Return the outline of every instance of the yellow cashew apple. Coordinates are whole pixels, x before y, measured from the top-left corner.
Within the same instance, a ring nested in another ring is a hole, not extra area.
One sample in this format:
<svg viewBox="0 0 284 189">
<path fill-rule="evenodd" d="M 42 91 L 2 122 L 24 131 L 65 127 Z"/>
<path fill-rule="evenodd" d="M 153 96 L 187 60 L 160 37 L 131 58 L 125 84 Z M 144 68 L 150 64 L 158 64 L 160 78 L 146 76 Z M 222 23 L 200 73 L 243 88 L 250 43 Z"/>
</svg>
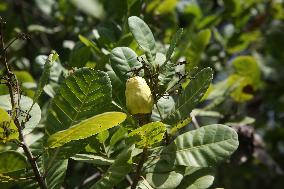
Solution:
<svg viewBox="0 0 284 189">
<path fill-rule="evenodd" d="M 126 106 L 130 113 L 134 115 L 137 114 L 148 114 L 152 112 L 153 104 L 153 97 L 151 93 L 151 91 L 144 78 L 137 76 L 127 79 L 126 86 L 125 94 L 126 98 Z"/>
</svg>

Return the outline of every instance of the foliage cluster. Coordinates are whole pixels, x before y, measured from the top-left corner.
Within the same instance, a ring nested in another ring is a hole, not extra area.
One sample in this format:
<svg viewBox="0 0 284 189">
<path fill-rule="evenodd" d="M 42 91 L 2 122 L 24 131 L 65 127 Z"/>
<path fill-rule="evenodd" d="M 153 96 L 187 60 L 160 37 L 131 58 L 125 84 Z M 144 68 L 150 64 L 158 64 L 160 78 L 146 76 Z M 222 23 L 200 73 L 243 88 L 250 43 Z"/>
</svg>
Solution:
<svg viewBox="0 0 284 189">
<path fill-rule="evenodd" d="M 283 147 L 284 143 L 283 112 L 283 76 L 284 6 L 282 0 L 222 0 L 218 1 L 192 0 L 83 0 L 59 0 L 7 1 L 0 2 L 1 22 L 0 109 L 0 188 L 139 188 L 203 188 L 214 187 L 237 188 L 281 188 L 283 184 Z M 152 93 L 154 106 L 151 114 L 132 115 L 126 105 L 125 89 L 127 80 L 136 75 L 144 78 Z"/>
</svg>

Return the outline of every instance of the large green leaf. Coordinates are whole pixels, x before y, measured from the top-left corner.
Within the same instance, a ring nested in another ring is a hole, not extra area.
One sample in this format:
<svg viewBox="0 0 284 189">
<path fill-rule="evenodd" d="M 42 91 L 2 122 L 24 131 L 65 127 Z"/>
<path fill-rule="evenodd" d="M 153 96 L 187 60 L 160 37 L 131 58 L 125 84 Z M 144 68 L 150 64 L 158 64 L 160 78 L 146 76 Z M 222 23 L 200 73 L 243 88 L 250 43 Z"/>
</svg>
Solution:
<svg viewBox="0 0 284 189">
<path fill-rule="evenodd" d="M 19 153 L 15 151 L 5 151 L 0 153 L 0 174 L 5 173 L 12 172 L 24 169 L 28 166 L 27 165 L 25 157 Z"/>
<path fill-rule="evenodd" d="M 122 181 L 126 174 L 127 174 L 131 171 L 132 165 L 132 160 L 131 153 L 134 148 L 134 146 L 129 147 L 131 148 L 128 147 L 117 156 L 114 162 L 100 180 L 92 186 L 91 185 L 90 189 L 107 189 L 112 188 L 120 182 Z"/>
<path fill-rule="evenodd" d="M 146 179 L 151 186 L 157 189 L 162 189 L 177 188 L 177 187 L 180 183 L 182 181 L 184 172 L 184 168 L 179 168 L 179 169 L 169 172 L 151 173 L 146 174 Z"/>
<path fill-rule="evenodd" d="M 30 98 L 25 96 L 21 96 L 20 103 L 19 116 L 18 118 L 20 122 L 21 122 L 27 119 L 26 118 L 28 115 L 28 120 L 25 125 L 25 129 L 24 127 L 23 132 L 24 135 L 28 134 L 37 126 L 41 119 L 41 110 L 38 104 L 36 102 L 33 106 L 32 109 L 30 109 L 33 103 L 33 100 Z M 0 96 L 0 107 L 6 110 L 7 111 L 11 111 L 12 109 L 11 101 L 10 99 L 10 95 L 4 95 Z M 28 113 L 29 115 L 26 114 Z"/>
<path fill-rule="evenodd" d="M 191 112 L 195 107 L 201 99 L 207 90 L 212 80 L 213 75 L 212 70 L 211 68 L 206 68 L 202 70 L 194 77 L 196 78 L 192 79 L 180 96 L 179 95 L 177 99 L 175 99 L 175 107 L 164 121 L 169 124 L 174 124 L 189 117 Z"/>
<path fill-rule="evenodd" d="M 134 139 L 137 146 L 142 148 L 145 147 L 149 147 L 159 142 L 163 139 L 164 134 L 166 130 L 166 129 L 165 125 L 161 122 L 151 122 L 136 129 L 131 132 L 130 132 L 128 136 Z"/>
<path fill-rule="evenodd" d="M 122 81 L 126 81 L 133 73 L 131 71 L 138 68 L 142 66 L 142 65 L 137 59 L 138 56 L 137 55 L 133 50 L 127 47 L 117 47 L 111 51 L 110 59 L 112 67 L 116 74 Z"/>
<path fill-rule="evenodd" d="M 145 52 L 151 56 L 150 58 L 153 60 L 155 60 L 156 52 L 157 52 L 156 48 L 155 41 L 154 37 L 150 29 L 146 23 L 141 19 L 140 18 L 135 16 L 132 16 L 128 18 L 128 20 L 129 28 L 132 34 L 139 45 Z"/>
<path fill-rule="evenodd" d="M 50 148 L 54 148 L 59 147 L 71 141 L 75 140 L 84 139 L 99 133 L 117 125 L 118 125 L 126 119 L 126 114 L 118 112 L 108 112 L 106 113 L 100 114 L 85 120 L 73 126 L 68 129 L 61 131 L 58 132 L 52 135 L 48 138 L 47 145 Z"/>
<path fill-rule="evenodd" d="M 111 104 L 111 87 L 110 80 L 108 76 L 105 72 L 99 71 L 94 70 L 89 68 L 82 68 L 77 70 L 71 75 L 65 79 L 63 85 L 62 83 L 57 94 L 52 101 L 47 118 L 46 125 L 46 131 L 48 135 L 50 135 L 61 130 L 65 130 L 83 120 L 98 114 L 108 111 Z M 89 138 L 78 141 L 72 141 L 66 144 L 58 149 L 51 149 L 49 153 L 61 158 L 67 158 L 83 150 L 86 145 L 90 142 Z"/>
<path fill-rule="evenodd" d="M 184 177 L 181 183 L 178 187 L 180 189 L 206 189 L 210 187 L 213 183 L 214 179 L 214 174 L 212 169 L 210 168 L 204 168 L 198 169 L 190 167 L 188 167 Z"/>
<path fill-rule="evenodd" d="M 59 93 L 55 97 L 52 102 L 47 119 L 46 130 L 48 134 L 52 134 L 58 131 L 67 129 L 80 121 L 106 111 L 111 104 L 111 87 L 110 80 L 108 76 L 105 72 L 100 71 L 96 71 L 92 69 L 88 68 L 81 68 L 74 72 L 75 73 L 66 78 L 64 83 L 60 86 Z"/>
<path fill-rule="evenodd" d="M 238 145 L 238 137 L 236 132 L 231 128 L 225 125 L 215 124 L 213 125 L 208 125 L 192 131 L 187 132 L 177 137 L 172 144 L 169 145 L 162 153 L 162 159 L 166 159 L 169 163 L 174 161 L 174 164 L 179 165 L 195 167 L 209 167 L 213 166 L 222 161 L 226 159 L 237 149 Z"/>
</svg>

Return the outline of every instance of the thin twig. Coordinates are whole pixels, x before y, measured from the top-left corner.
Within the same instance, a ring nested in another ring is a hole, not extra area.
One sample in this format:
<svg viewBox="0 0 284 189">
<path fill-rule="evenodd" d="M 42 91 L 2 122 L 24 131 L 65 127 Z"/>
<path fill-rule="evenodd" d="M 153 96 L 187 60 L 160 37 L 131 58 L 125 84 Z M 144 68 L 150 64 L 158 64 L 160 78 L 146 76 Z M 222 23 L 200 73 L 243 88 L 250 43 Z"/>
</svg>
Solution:
<svg viewBox="0 0 284 189">
<path fill-rule="evenodd" d="M 191 116 L 193 125 L 195 129 L 196 129 L 200 128 L 199 124 L 194 114 L 192 113 L 189 115 Z"/>
<path fill-rule="evenodd" d="M 167 145 L 170 143 L 170 137 L 166 129 L 165 134 L 165 141 Z M 161 118 L 161 122 L 165 121 L 164 120 L 163 118 L 160 110 L 157 103 L 159 102 L 155 103 L 155 105 L 159 114 L 160 118 Z"/>
<path fill-rule="evenodd" d="M 139 181 L 141 174 L 144 162 L 146 161 L 147 157 L 148 148 L 146 147 L 144 147 L 143 151 L 140 158 L 136 171 L 132 186 L 131 185 L 131 189 L 135 189 Z"/>
</svg>

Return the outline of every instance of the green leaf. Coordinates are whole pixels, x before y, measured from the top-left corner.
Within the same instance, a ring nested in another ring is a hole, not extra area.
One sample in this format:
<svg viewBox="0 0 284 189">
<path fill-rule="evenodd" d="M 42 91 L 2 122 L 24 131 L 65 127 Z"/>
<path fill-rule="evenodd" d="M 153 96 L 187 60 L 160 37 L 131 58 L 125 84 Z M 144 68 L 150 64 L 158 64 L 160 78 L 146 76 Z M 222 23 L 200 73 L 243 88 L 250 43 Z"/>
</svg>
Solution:
<svg viewBox="0 0 284 189">
<path fill-rule="evenodd" d="M 180 28 L 174 36 L 172 40 L 171 41 L 170 46 L 168 50 L 166 55 L 166 59 L 165 64 L 169 61 L 175 49 L 175 48 L 179 42 L 182 36 L 183 32 L 183 28 Z"/>
<path fill-rule="evenodd" d="M 177 123 L 172 127 L 171 128 L 169 133 L 173 136 L 182 128 L 186 126 L 192 121 L 192 117 L 189 117 L 185 119 L 180 121 Z"/>
<path fill-rule="evenodd" d="M 111 87 L 110 80 L 108 76 L 105 72 L 100 71 L 96 71 L 92 69 L 88 68 L 82 68 L 77 70 L 73 74 L 66 78 L 64 82 L 60 87 L 59 91 L 52 101 L 51 107 L 48 114 L 46 126 L 46 130 L 49 135 L 61 130 L 67 129 L 80 121 L 106 111 L 111 104 Z"/>
<path fill-rule="evenodd" d="M 236 74 L 251 79 L 251 84 L 252 82 L 253 87 L 257 87 L 259 85 L 260 81 L 261 74 L 260 69 L 255 58 L 251 56 L 237 56 L 232 62 L 232 64 L 234 68 Z"/>
<path fill-rule="evenodd" d="M 19 136 L 18 130 L 14 122 L 8 114 L 4 109 L 0 108 L 0 142 L 4 142 L 5 143 L 12 140 L 16 140 L 20 137 Z"/>
<path fill-rule="evenodd" d="M 233 68 L 234 66 L 235 73 L 231 75 L 227 78 L 227 85 L 232 86 L 236 86 L 231 92 L 230 96 L 236 101 L 239 102 L 244 102 L 252 99 L 253 97 L 253 92 L 257 90 L 262 84 L 261 79 L 261 74 L 260 69 L 255 58 L 251 56 L 237 56 L 232 62 Z"/>
<path fill-rule="evenodd" d="M 128 18 L 128 20 L 129 28 L 132 34 L 139 45 L 146 53 L 147 56 L 147 54 L 149 55 L 151 60 L 148 61 L 155 60 L 156 52 L 157 52 L 156 48 L 155 41 L 154 37 L 150 29 L 146 23 L 143 20 L 136 16 L 132 16 Z"/>
<path fill-rule="evenodd" d="M 256 87 L 257 86 L 252 83 L 255 82 L 251 80 L 251 78 L 235 74 L 233 74 L 229 76 L 226 81 L 227 81 L 227 85 L 231 86 L 235 86 L 230 93 L 230 95 L 235 101 L 240 102 L 244 102 L 252 99 L 253 97 L 253 93 Z M 244 92 L 247 91 L 244 89 L 248 88 L 249 90 L 248 92 Z"/>
<path fill-rule="evenodd" d="M 202 70 L 197 74 L 196 74 L 195 78 L 191 80 L 182 93 L 176 100 L 175 98 L 175 107 L 172 111 L 164 121 L 169 124 L 175 124 L 181 120 L 183 120 L 189 117 L 191 112 L 195 107 L 201 99 L 207 90 L 212 80 L 213 75 L 212 70 L 211 68 L 206 68 Z"/>
<path fill-rule="evenodd" d="M 188 175 L 184 177 L 181 183 L 178 187 L 180 189 L 206 189 L 210 187 L 213 183 L 214 179 L 214 174 L 212 169 L 208 168 L 197 169 L 190 167 L 186 168 L 190 171 L 185 174 Z"/>
<path fill-rule="evenodd" d="M 110 59 L 112 68 L 116 74 L 122 81 L 126 81 L 133 73 L 130 71 L 133 71 L 136 67 L 136 69 L 142 67 L 142 65 L 137 59 L 138 56 L 137 55 L 133 50 L 127 47 L 117 47 L 111 51 Z"/>
<path fill-rule="evenodd" d="M 124 127 L 120 127 L 112 136 L 110 140 L 110 146 L 114 147 L 115 145 L 116 144 L 121 140 L 126 137 L 128 133 L 126 129 Z"/>
<path fill-rule="evenodd" d="M 174 99 L 170 96 L 168 97 L 163 97 L 158 100 L 157 105 L 157 106 L 154 106 L 154 108 L 152 112 L 151 119 L 155 121 L 160 121 L 167 117 L 173 110 L 175 105 Z M 160 114 L 161 112 L 161 116 L 160 118 Z M 159 111 L 157 110 L 159 109 Z M 157 108 L 158 106 L 158 109 Z"/>
<path fill-rule="evenodd" d="M 162 189 L 177 188 L 181 181 L 182 181 L 184 172 L 184 168 L 181 168 L 174 171 L 168 172 L 154 173 L 150 173 L 146 174 L 146 179 L 151 186 L 157 189 Z"/>
<path fill-rule="evenodd" d="M 49 169 L 46 168 L 48 167 L 45 167 L 45 170 L 48 170 L 47 174 L 46 175 L 46 179 L 47 187 L 50 189 L 60 189 L 65 178 L 67 168 L 68 164 L 68 160 L 60 160 L 56 159 L 49 168 Z M 51 157 L 48 159 L 50 160 L 53 158 Z"/>
<path fill-rule="evenodd" d="M 130 132 L 128 136 L 134 139 L 138 147 L 149 147 L 159 142 L 163 139 L 164 134 L 166 130 L 166 129 L 165 125 L 161 122 L 151 122 L 136 129 L 131 132 Z"/>
<path fill-rule="evenodd" d="M 94 70 L 89 68 L 82 68 L 77 70 L 71 75 L 65 79 L 63 84 L 61 84 L 57 94 L 53 99 L 49 111 L 47 118 L 46 125 L 46 131 L 48 135 L 50 135 L 61 130 L 67 129 L 76 124 L 82 120 L 86 119 L 98 114 L 105 112 L 109 110 L 111 105 L 111 87 L 110 80 L 108 76 L 105 72 L 99 71 Z M 54 154 L 61 158 L 68 158 L 73 155 L 83 150 L 86 145 L 90 142 L 88 138 L 83 140 L 77 141 L 72 141 L 66 144 L 59 149 L 51 149 L 49 154 Z"/>
<path fill-rule="evenodd" d="M 80 42 L 78 42 L 72 50 L 70 54 L 69 61 L 68 63 L 70 66 L 79 68 L 84 67 L 89 60 L 92 54 L 90 48 L 84 45 Z"/>
<path fill-rule="evenodd" d="M 128 147 L 117 156 L 114 162 L 100 180 L 92 186 L 91 185 L 90 189 L 107 189 L 112 188 L 124 179 L 125 175 L 129 173 L 131 171 L 132 165 L 132 160 L 131 153 L 134 148 L 134 146 L 129 147 L 131 148 Z"/>
<path fill-rule="evenodd" d="M 159 81 L 159 85 L 161 89 L 160 91 L 165 92 L 170 89 L 171 89 L 171 87 L 177 83 L 179 79 L 176 75 L 176 69 L 175 71 L 176 66 L 175 64 L 171 62 L 168 62 L 164 64 L 160 67 Z"/>
<path fill-rule="evenodd" d="M 27 165 L 25 157 L 19 153 L 15 151 L 5 151 L 0 153 L 0 163 L 1 161 L 0 168 L 0 174 L 5 173 L 13 172 L 16 171 L 24 169 L 28 166 Z"/>
<path fill-rule="evenodd" d="M 81 35 L 79 35 L 79 39 L 82 43 L 88 47 L 90 47 L 95 53 L 96 51 L 96 53 L 101 55 L 101 49 L 100 51 L 99 47 L 97 47 L 95 43 L 87 38 Z"/>
<path fill-rule="evenodd" d="M 99 141 L 100 143 L 104 143 L 108 138 L 109 136 L 109 134 L 108 130 L 104 130 L 106 131 L 103 131 L 99 133 L 98 134 L 96 137 Z"/>
<path fill-rule="evenodd" d="M 70 158 L 76 161 L 82 162 L 89 163 L 96 165 L 110 165 L 114 163 L 114 160 L 100 156 L 88 154 L 77 154 L 74 156 Z"/>
<path fill-rule="evenodd" d="M 166 159 L 169 163 L 174 161 L 174 164 L 179 165 L 195 167 L 211 167 L 222 161 L 227 159 L 237 148 L 239 143 L 237 133 L 231 128 L 225 125 L 215 124 L 213 125 L 208 125 L 192 131 L 190 131 L 178 136 L 162 153 L 162 159 Z"/>
<path fill-rule="evenodd" d="M 195 35 L 193 34 L 191 39 L 192 41 L 191 45 L 187 55 L 189 58 L 190 64 L 188 64 L 186 65 L 186 69 L 187 71 L 191 71 L 194 67 L 198 66 L 199 62 L 200 62 L 201 56 L 209 42 L 210 42 L 211 35 L 211 31 L 208 29 L 200 31 L 197 35 Z"/>
<path fill-rule="evenodd" d="M 44 69 L 39 82 L 37 90 L 33 98 L 33 103 L 31 107 L 31 109 L 38 100 L 43 91 L 44 86 L 47 85 L 50 75 L 51 68 L 56 60 L 58 59 L 58 54 L 54 51 L 53 50 L 46 60 L 44 67 Z"/>
<path fill-rule="evenodd" d="M 107 73 L 110 78 L 112 86 L 113 101 L 117 104 L 125 110 L 123 111 L 127 111 L 126 105 L 125 92 L 126 87 L 125 84 L 127 82 L 122 82 L 116 74 L 112 69 L 113 68 L 108 68 L 110 69 Z"/>
<path fill-rule="evenodd" d="M 50 148 L 54 148 L 59 147 L 71 141 L 76 140 L 87 138 L 91 136 L 99 133 L 117 125 L 118 125 L 126 119 L 126 114 L 118 112 L 108 112 L 106 113 L 100 114 L 85 120 L 73 126 L 68 129 L 61 131 L 58 132 L 52 135 L 48 138 L 47 145 Z"/>
<path fill-rule="evenodd" d="M 157 14 L 161 15 L 169 13 L 173 11 L 173 9 L 174 11 L 178 2 L 178 0 L 165 0 L 163 1 L 159 1 L 159 4 L 155 11 Z"/>
</svg>

